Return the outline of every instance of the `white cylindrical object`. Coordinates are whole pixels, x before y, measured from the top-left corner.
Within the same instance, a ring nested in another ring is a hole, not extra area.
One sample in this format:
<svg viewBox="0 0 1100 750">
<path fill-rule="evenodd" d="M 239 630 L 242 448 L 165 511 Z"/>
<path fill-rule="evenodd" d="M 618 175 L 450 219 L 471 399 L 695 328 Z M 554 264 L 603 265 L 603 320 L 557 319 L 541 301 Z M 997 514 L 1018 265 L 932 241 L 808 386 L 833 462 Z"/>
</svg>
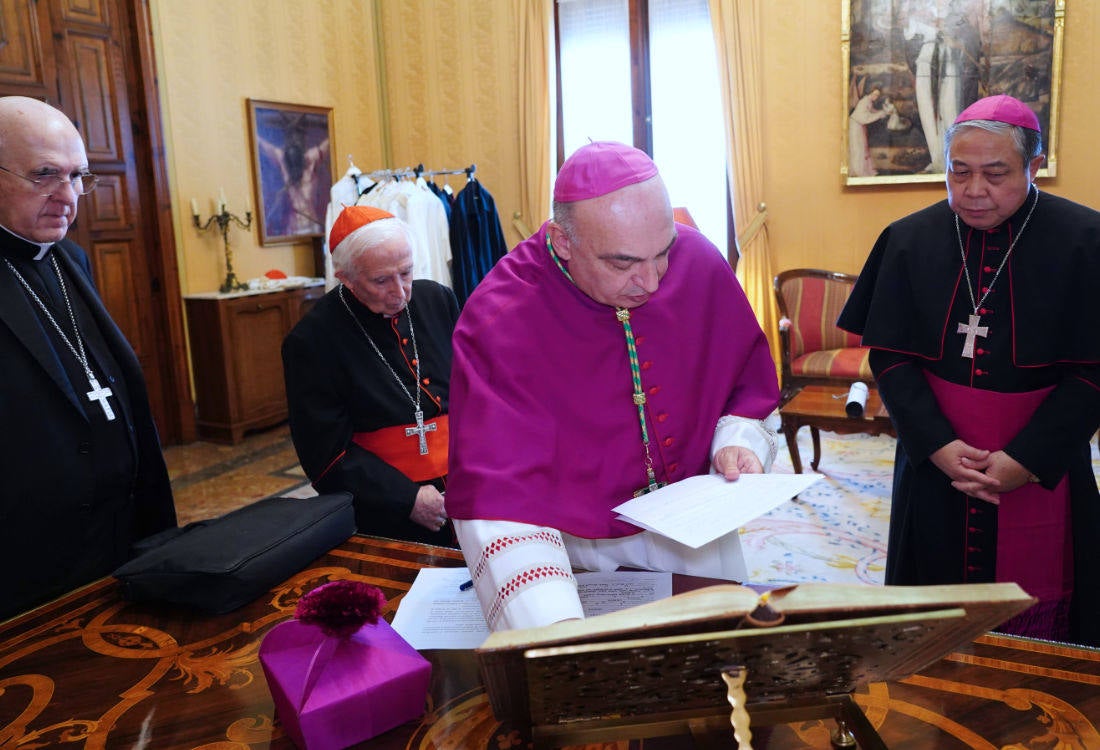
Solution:
<svg viewBox="0 0 1100 750">
<path fill-rule="evenodd" d="M 851 385 L 848 395 L 846 406 L 846 412 L 849 417 L 862 417 L 868 395 L 868 385 L 862 382 L 856 382 Z"/>
</svg>

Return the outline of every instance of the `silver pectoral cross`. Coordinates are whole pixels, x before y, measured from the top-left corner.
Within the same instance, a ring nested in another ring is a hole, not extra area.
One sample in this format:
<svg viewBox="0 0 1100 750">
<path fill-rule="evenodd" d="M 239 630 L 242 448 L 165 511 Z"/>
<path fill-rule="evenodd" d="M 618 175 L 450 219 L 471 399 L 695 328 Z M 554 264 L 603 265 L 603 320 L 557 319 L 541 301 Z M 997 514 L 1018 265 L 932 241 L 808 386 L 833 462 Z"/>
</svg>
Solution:
<svg viewBox="0 0 1100 750">
<path fill-rule="evenodd" d="M 419 442 L 419 455 L 425 455 L 429 453 L 426 438 L 426 433 L 436 431 L 438 426 L 434 423 L 425 425 L 423 420 L 424 414 L 423 410 L 419 410 L 414 413 L 417 425 L 416 427 L 406 427 L 405 432 L 406 436 L 410 436 L 417 435 Z"/>
<path fill-rule="evenodd" d="M 93 375 L 89 375 L 89 384 L 92 390 L 87 392 L 86 396 L 90 402 L 99 402 L 108 421 L 112 421 L 116 418 L 114 412 L 107 399 L 113 394 L 112 389 L 102 387 Z"/>
<path fill-rule="evenodd" d="M 962 357 L 973 359 L 974 355 L 976 337 L 986 337 L 988 333 L 988 327 L 979 325 L 980 321 L 980 316 L 976 314 L 971 314 L 968 319 L 968 324 L 958 323 L 957 333 L 965 333 L 966 336 L 961 354 Z"/>
</svg>

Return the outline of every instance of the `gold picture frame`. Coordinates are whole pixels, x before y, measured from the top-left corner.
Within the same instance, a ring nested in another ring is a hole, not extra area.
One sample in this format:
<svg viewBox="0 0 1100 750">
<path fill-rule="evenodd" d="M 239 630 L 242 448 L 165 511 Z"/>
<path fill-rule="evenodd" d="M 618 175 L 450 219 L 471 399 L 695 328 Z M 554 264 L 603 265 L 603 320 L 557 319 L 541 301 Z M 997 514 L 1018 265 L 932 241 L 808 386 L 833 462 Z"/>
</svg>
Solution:
<svg viewBox="0 0 1100 750">
<path fill-rule="evenodd" d="M 981 97 L 1005 93 L 1020 99 L 1037 111 L 1047 160 L 1039 177 L 1055 176 L 1057 165 L 1057 142 L 1065 10 L 1065 0 L 1031 3 L 1001 0 L 842 0 L 841 52 L 842 56 L 843 142 L 841 176 L 847 186 L 944 181 L 943 133 L 961 110 Z"/>
<path fill-rule="evenodd" d="M 247 99 L 253 174 L 260 241 L 263 246 L 304 242 L 324 234 L 326 213 L 333 181 L 331 156 L 333 141 L 332 108 Z"/>
</svg>

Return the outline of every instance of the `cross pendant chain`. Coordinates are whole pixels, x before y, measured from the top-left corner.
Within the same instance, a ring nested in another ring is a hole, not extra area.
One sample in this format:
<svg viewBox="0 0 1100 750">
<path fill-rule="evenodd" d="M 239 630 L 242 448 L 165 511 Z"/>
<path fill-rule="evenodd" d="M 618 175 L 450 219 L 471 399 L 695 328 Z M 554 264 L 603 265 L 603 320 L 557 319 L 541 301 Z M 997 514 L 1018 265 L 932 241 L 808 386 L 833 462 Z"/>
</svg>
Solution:
<svg viewBox="0 0 1100 750">
<path fill-rule="evenodd" d="M 7 258 L 4 259 L 11 272 L 24 288 L 29 297 L 34 301 L 53 327 L 60 338 L 85 371 L 91 390 L 86 395 L 90 403 L 99 402 L 108 421 L 112 421 L 117 417 L 107 399 L 110 395 L 114 395 L 111 389 L 101 387 L 91 368 L 91 364 L 83 343 L 61 269 L 55 256 L 51 256 L 51 261 L 73 330 L 75 341 L 75 346 L 49 309 L 23 276 Z"/>
<path fill-rule="evenodd" d="M 90 402 L 99 402 L 108 421 L 113 421 L 116 417 L 114 412 L 108 401 L 108 397 L 114 394 L 111 389 L 102 387 L 94 376 L 89 373 L 88 377 L 91 390 L 86 395 Z"/>
<path fill-rule="evenodd" d="M 414 414 L 417 426 L 404 428 L 406 436 L 410 436 L 417 435 L 419 443 L 419 451 L 420 455 L 427 455 L 429 451 L 427 446 L 426 435 L 427 432 L 434 432 L 438 429 L 436 423 L 425 424 L 423 420 L 425 413 L 421 410 L 417 410 Z"/>
<path fill-rule="evenodd" d="M 967 324 L 958 323 L 957 333 L 964 333 L 966 336 L 961 354 L 962 357 L 973 359 L 975 355 L 975 345 L 976 337 L 986 337 L 988 334 L 988 326 L 979 326 L 980 320 L 980 316 L 976 314 L 969 315 Z"/>
<path fill-rule="evenodd" d="M 974 312 L 968 316 L 968 324 L 958 323 L 957 333 L 966 334 L 961 357 L 974 359 L 976 337 L 987 337 L 988 327 L 980 325 L 979 311 L 992 291 L 995 283 L 1008 262 L 1010 257 L 1020 238 L 1023 234 L 1038 203 L 1039 197 L 1038 188 L 1031 184 L 1028 191 L 1035 189 L 1035 194 L 1031 206 L 1019 230 L 1012 239 L 1001 262 L 997 268 L 992 278 L 985 287 L 984 294 L 977 300 L 968 269 L 966 244 L 963 239 L 960 220 L 957 214 L 953 215 L 962 266 L 962 272 L 971 305 Z"/>
<path fill-rule="evenodd" d="M 424 424 L 424 411 L 420 408 L 421 384 L 420 357 L 418 352 L 412 315 L 410 306 L 406 305 L 405 311 L 409 319 L 409 330 L 413 351 L 415 399 L 406 386 L 353 311 L 344 294 L 345 287 L 341 285 L 338 290 L 338 294 L 345 308 L 382 363 L 389 371 L 396 382 L 413 406 L 416 427 L 405 427 L 405 434 L 409 437 L 416 435 L 418 439 L 420 456 L 429 454 L 426 433 L 437 431 L 437 423 Z"/>
</svg>

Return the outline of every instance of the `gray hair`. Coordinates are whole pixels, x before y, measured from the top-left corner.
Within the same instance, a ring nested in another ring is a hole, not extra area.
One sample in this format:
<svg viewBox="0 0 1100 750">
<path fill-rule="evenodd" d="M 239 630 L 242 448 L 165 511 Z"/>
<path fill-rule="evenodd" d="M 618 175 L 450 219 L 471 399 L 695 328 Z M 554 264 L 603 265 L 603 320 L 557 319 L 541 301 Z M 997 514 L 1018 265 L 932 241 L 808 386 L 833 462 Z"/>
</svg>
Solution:
<svg viewBox="0 0 1100 750">
<path fill-rule="evenodd" d="M 404 237 L 411 249 L 412 237 L 408 224 L 401 219 L 394 217 L 371 222 L 357 229 L 345 237 L 336 247 L 331 249 L 334 274 L 352 277 L 356 276 L 359 262 L 363 255 L 384 243 L 399 236 Z"/>
<path fill-rule="evenodd" d="M 552 206 L 552 216 L 553 220 L 562 230 L 571 243 L 576 241 L 576 229 L 574 215 L 574 202 L 569 202 L 553 201 Z"/>
<path fill-rule="evenodd" d="M 1038 131 L 1002 122 L 989 120 L 970 120 L 954 124 L 946 132 L 944 138 L 944 149 L 945 163 L 950 167 L 950 149 L 954 138 L 958 133 L 967 128 L 977 128 L 996 134 L 1008 134 L 1012 139 L 1017 151 L 1021 156 L 1025 169 L 1032 158 L 1042 155 L 1042 137 Z"/>
</svg>

